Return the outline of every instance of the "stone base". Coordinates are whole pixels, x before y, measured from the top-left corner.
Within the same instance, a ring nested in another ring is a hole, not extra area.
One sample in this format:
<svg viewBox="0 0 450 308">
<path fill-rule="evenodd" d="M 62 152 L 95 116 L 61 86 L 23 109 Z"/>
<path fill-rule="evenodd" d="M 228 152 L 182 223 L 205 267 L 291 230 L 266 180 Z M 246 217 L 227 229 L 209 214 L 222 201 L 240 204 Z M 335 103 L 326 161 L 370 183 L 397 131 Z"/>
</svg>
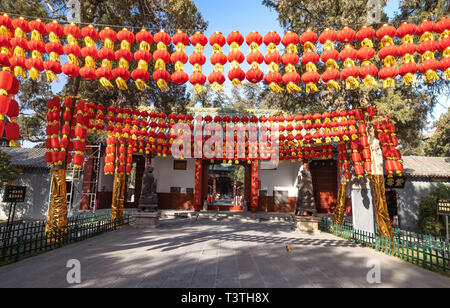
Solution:
<svg viewBox="0 0 450 308">
<path fill-rule="evenodd" d="M 138 228 L 155 228 L 157 227 L 159 223 L 160 213 L 158 212 L 137 212 L 134 214 L 135 218 L 135 222 L 134 226 Z"/>
<path fill-rule="evenodd" d="M 296 231 L 312 233 L 320 233 L 319 228 L 319 223 L 321 220 L 321 218 L 308 216 L 295 216 L 294 219 L 294 228 L 292 228 Z"/>
</svg>

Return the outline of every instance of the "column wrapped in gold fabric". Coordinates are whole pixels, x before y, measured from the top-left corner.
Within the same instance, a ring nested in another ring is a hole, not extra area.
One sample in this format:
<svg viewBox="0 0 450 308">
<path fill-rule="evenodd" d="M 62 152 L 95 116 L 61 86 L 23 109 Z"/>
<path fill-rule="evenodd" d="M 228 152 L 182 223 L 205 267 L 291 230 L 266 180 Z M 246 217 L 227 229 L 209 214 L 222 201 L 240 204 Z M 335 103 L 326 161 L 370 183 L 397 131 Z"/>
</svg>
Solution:
<svg viewBox="0 0 450 308">
<path fill-rule="evenodd" d="M 344 217 L 346 201 L 346 189 L 347 185 L 345 181 L 344 183 L 340 184 L 338 192 L 336 208 L 334 213 L 333 222 L 342 225 Z"/>
<path fill-rule="evenodd" d="M 380 237 L 384 239 L 386 235 L 392 239 L 393 239 L 393 232 L 391 223 L 388 211 L 388 209 L 385 197 L 385 184 L 384 175 L 371 175 L 371 179 L 373 190 L 373 194 L 375 210 L 376 218 L 377 223 Z"/>
<path fill-rule="evenodd" d="M 123 173 L 116 172 L 114 176 L 113 189 L 112 201 L 111 210 L 111 222 L 117 219 L 120 222 L 124 215 L 124 209 L 125 187 L 125 174 Z"/>
<path fill-rule="evenodd" d="M 52 181 L 51 196 L 50 205 L 47 218 L 45 232 L 48 233 L 56 232 L 59 230 L 65 231 L 67 228 L 67 210 L 66 187 L 66 170 L 62 169 L 52 169 Z"/>
</svg>

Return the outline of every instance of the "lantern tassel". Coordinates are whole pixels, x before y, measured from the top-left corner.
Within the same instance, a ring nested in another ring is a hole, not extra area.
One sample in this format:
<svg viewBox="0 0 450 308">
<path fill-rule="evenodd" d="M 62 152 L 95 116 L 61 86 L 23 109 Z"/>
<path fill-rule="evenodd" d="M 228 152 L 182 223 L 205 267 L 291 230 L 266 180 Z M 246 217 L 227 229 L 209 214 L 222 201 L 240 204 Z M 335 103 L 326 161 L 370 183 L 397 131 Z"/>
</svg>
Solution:
<svg viewBox="0 0 450 308">
<path fill-rule="evenodd" d="M 306 86 L 306 92 L 309 93 L 314 93 L 319 91 L 316 85 L 317 84 L 312 83 L 308 83 Z"/>
<path fill-rule="evenodd" d="M 328 90 L 331 92 L 337 91 L 341 89 L 340 85 L 337 82 L 333 80 L 332 80 L 328 82 L 327 85 Z"/>
<path fill-rule="evenodd" d="M 114 87 L 111 82 L 107 79 L 103 77 L 103 78 L 100 79 L 100 81 L 101 85 L 107 89 L 113 89 Z"/>
<path fill-rule="evenodd" d="M 359 83 L 355 77 L 350 77 L 346 79 L 346 89 L 349 90 L 357 90 L 355 89 L 359 88 Z"/>
<path fill-rule="evenodd" d="M 126 83 L 123 79 L 119 77 L 119 78 L 116 79 L 116 83 L 118 88 L 121 90 L 128 90 L 127 84 Z"/>
<path fill-rule="evenodd" d="M 216 92 L 218 94 L 220 94 L 222 90 L 223 91 L 224 91 L 224 87 L 218 83 L 216 82 L 214 82 L 211 86 L 211 87 L 215 93 Z"/>
<path fill-rule="evenodd" d="M 279 86 L 279 85 L 275 83 L 271 83 L 269 86 L 272 91 L 272 92 L 277 93 L 281 93 L 285 90 Z"/>
<path fill-rule="evenodd" d="M 289 82 L 288 86 L 287 84 L 287 89 L 289 94 L 293 94 L 297 93 L 301 91 L 301 88 L 296 84 L 292 82 Z"/>
<path fill-rule="evenodd" d="M 136 86 L 138 90 L 143 91 L 146 89 L 144 88 L 149 88 L 149 86 L 141 79 L 139 79 L 135 81 Z"/>
<path fill-rule="evenodd" d="M 46 71 L 46 75 L 47 79 L 48 82 L 57 81 L 58 81 L 58 79 L 56 75 L 51 71 Z"/>
<path fill-rule="evenodd" d="M 195 94 L 204 93 L 206 93 L 206 89 L 201 85 L 200 84 L 196 84 L 194 87 Z"/>
<path fill-rule="evenodd" d="M 383 81 L 383 88 L 394 88 L 395 86 L 395 80 L 392 78 L 388 78 Z"/>
<path fill-rule="evenodd" d="M 414 74 L 409 73 L 407 74 L 403 77 L 405 85 L 409 86 L 417 82 L 416 78 L 415 78 Z"/>
<path fill-rule="evenodd" d="M 375 79 L 375 78 L 371 76 L 367 76 L 363 81 L 366 87 L 370 88 L 374 88 L 378 86 L 378 84 Z"/>
<path fill-rule="evenodd" d="M 25 77 L 25 72 L 23 68 L 19 66 L 16 66 L 14 69 L 14 73 L 16 77 L 20 77 L 25 78 L 26 76 Z"/>
<path fill-rule="evenodd" d="M 450 68 L 448 69 L 444 72 L 444 80 L 448 80 L 446 81 L 450 80 Z"/>
<path fill-rule="evenodd" d="M 38 71 L 33 67 L 32 67 L 29 72 L 29 78 L 33 80 L 40 80 L 40 76 L 39 71 Z"/>
<path fill-rule="evenodd" d="M 160 78 L 157 82 L 157 84 L 159 88 L 162 92 L 168 92 L 169 90 L 169 88 L 165 80 L 161 79 Z"/>
<path fill-rule="evenodd" d="M 425 82 L 430 83 L 432 83 L 440 79 L 436 72 L 431 70 L 430 70 L 426 72 L 425 77 Z"/>
<path fill-rule="evenodd" d="M 233 79 L 232 84 L 235 86 L 241 86 L 245 88 L 245 86 L 240 80 L 236 78 L 237 79 Z"/>
</svg>

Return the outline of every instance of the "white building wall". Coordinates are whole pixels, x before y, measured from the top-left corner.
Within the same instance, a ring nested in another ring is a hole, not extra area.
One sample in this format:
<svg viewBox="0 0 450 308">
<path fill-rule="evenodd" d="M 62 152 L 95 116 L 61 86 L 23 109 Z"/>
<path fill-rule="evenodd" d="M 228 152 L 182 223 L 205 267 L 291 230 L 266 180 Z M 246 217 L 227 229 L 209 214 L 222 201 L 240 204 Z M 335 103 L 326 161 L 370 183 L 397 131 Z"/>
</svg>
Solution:
<svg viewBox="0 0 450 308">
<path fill-rule="evenodd" d="M 190 188 L 194 189 L 195 177 L 195 159 L 187 159 L 187 170 L 174 170 L 174 159 L 171 157 L 162 158 L 158 157 L 153 159 L 151 164 L 154 169 L 154 176 L 157 182 L 157 193 L 170 193 L 170 187 L 181 187 L 181 193 L 186 193 L 186 188 Z"/>
<path fill-rule="evenodd" d="M 424 179 L 418 178 L 407 178 L 404 189 L 395 189 L 397 192 L 397 198 L 399 221 L 399 226 L 401 229 L 413 231 L 418 231 L 417 227 L 419 212 L 419 205 L 421 198 L 427 195 L 438 186 L 439 182 L 434 182 L 429 178 Z M 442 182 L 445 185 L 450 186 L 450 183 Z"/>
<path fill-rule="evenodd" d="M 46 219 L 49 205 L 50 185 L 51 178 L 49 169 L 25 169 L 20 175 L 13 185 L 26 186 L 26 197 L 24 203 L 17 203 L 14 219 L 35 220 L 41 220 Z M 9 209 L 9 203 L 2 203 L 0 197 L 0 220 L 7 220 Z M 3 190 L 0 190 L 1 196 L 3 198 Z"/>
<path fill-rule="evenodd" d="M 294 163 L 286 161 L 282 162 L 284 163 L 279 164 L 277 169 L 265 169 L 268 165 L 264 163 L 260 164 L 259 173 L 259 179 L 261 182 L 261 190 L 267 190 L 267 196 L 273 196 L 273 190 L 282 191 L 289 191 L 288 197 L 297 197 L 298 195 L 297 181 L 300 171 L 302 164 L 299 162 Z"/>
</svg>

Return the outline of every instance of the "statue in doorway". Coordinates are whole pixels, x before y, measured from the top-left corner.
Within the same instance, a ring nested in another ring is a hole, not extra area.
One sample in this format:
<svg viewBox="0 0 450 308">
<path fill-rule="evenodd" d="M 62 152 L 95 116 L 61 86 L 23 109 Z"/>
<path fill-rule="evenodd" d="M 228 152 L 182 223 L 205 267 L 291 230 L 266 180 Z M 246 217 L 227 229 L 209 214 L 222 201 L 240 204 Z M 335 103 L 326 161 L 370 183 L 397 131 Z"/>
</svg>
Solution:
<svg viewBox="0 0 450 308">
<path fill-rule="evenodd" d="M 143 182 L 140 199 L 139 200 L 139 211 L 145 211 L 156 212 L 158 209 L 158 199 L 156 191 L 157 185 L 156 181 L 153 175 L 153 168 L 149 164 L 145 169 L 143 178 Z"/>
<path fill-rule="evenodd" d="M 296 216 L 301 216 L 305 212 L 311 213 L 313 216 L 317 216 L 317 212 L 314 198 L 313 187 L 311 172 L 307 168 L 303 168 L 301 172 L 301 177 L 298 178 L 298 196 L 297 205 L 295 213 Z"/>
</svg>

